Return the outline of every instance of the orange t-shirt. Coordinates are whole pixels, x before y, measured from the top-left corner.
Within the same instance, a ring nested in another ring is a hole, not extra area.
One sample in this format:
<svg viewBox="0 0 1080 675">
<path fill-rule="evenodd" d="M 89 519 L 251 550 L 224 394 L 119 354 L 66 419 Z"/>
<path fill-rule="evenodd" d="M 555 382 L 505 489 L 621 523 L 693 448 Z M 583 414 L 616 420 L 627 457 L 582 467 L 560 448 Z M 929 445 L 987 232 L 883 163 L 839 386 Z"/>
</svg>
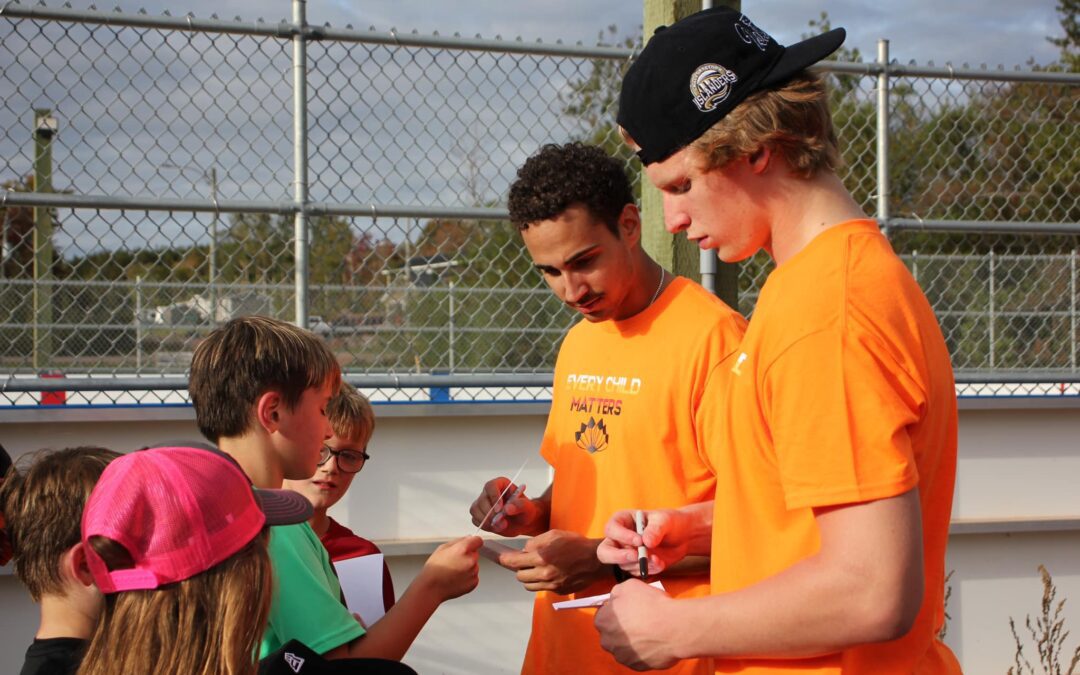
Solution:
<svg viewBox="0 0 1080 675">
<path fill-rule="evenodd" d="M 716 672 L 767 673 L 960 673 L 954 655 L 935 637 L 943 622 L 944 563 L 956 467 L 957 423 L 955 387 L 948 349 L 930 305 L 873 220 L 844 222 L 819 234 L 804 249 L 774 271 L 764 285 L 743 342 L 728 368 L 727 409 L 716 433 L 725 441 L 710 446 L 709 457 L 717 476 L 711 563 L 712 592 L 718 595 L 752 585 L 814 554 L 821 544 L 812 508 L 869 501 L 896 496 L 918 486 L 922 512 L 925 588 L 923 604 L 913 629 L 903 638 L 808 660 L 716 660 Z"/>
<path fill-rule="evenodd" d="M 541 447 L 542 455 L 554 469 L 550 528 L 576 532 L 591 538 L 602 538 L 605 523 L 619 509 L 674 507 L 713 499 L 715 481 L 705 462 L 703 437 L 698 430 L 697 419 L 718 415 L 723 402 L 703 395 L 707 377 L 739 345 L 746 320 L 699 286 L 685 278 L 676 278 L 651 306 L 625 321 L 581 322 L 568 331 L 556 364 L 552 406 Z M 600 647 L 598 634 L 593 625 L 594 609 L 552 610 L 551 603 L 572 597 L 543 592 L 536 595 L 531 635 L 522 672 L 539 675 L 573 673 L 631 673 Z M 707 573 L 694 576 L 661 578 L 669 594 L 679 597 L 699 597 L 709 593 Z M 713 672 L 709 660 L 685 661 L 667 672 L 694 675 Z M 613 575 L 575 594 L 582 597 L 611 591 Z"/>
</svg>

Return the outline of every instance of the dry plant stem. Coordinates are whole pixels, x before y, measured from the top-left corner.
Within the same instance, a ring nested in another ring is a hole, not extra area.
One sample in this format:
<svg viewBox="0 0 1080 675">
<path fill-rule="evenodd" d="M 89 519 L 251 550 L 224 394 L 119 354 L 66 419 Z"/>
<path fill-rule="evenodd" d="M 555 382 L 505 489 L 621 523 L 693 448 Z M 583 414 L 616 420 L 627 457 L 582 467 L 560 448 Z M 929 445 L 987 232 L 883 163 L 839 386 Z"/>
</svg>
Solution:
<svg viewBox="0 0 1080 675">
<path fill-rule="evenodd" d="M 1077 666 L 1080 662 L 1080 645 L 1073 651 L 1067 669 L 1062 669 L 1063 657 L 1067 657 L 1065 642 L 1069 634 L 1064 625 L 1063 611 L 1065 603 L 1065 598 L 1055 604 L 1057 591 L 1051 576 L 1044 566 L 1040 565 L 1039 570 L 1043 585 L 1043 594 L 1040 615 L 1033 620 L 1029 614 L 1026 618 L 1025 625 L 1038 654 L 1038 663 L 1045 675 L 1074 675 Z M 1016 643 L 1016 652 L 1014 658 L 1014 666 L 1009 669 L 1009 675 L 1037 674 L 1037 672 L 1024 654 L 1024 645 L 1017 632 L 1014 620 L 1010 617 L 1009 622 L 1011 631 Z"/>
<path fill-rule="evenodd" d="M 943 612 L 944 618 L 942 626 L 937 636 L 939 640 L 943 641 L 946 636 L 948 627 L 948 623 L 951 619 L 948 609 L 948 604 L 951 597 L 952 589 L 952 585 L 949 583 L 955 571 L 956 570 L 950 570 L 944 579 L 945 587 L 943 602 Z"/>
</svg>

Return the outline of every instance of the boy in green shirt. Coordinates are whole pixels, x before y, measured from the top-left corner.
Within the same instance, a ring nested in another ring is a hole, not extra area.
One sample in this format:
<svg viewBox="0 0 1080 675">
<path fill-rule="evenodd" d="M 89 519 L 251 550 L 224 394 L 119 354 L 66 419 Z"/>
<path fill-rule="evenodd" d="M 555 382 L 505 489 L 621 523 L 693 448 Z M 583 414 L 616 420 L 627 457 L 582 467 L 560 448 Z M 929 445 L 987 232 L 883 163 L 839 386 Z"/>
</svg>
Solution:
<svg viewBox="0 0 1080 675">
<path fill-rule="evenodd" d="M 325 342 L 310 332 L 268 317 L 250 316 L 234 319 L 211 333 L 196 349 L 191 366 L 189 389 L 201 433 L 235 459 L 257 488 L 280 489 L 284 479 L 302 480 L 315 474 L 324 442 L 334 434 L 326 415 L 326 406 L 340 386 L 340 368 Z M 268 543 L 276 581 L 268 628 L 261 641 L 260 658 L 295 638 L 329 659 L 375 657 L 400 660 L 440 603 L 470 592 L 478 582 L 478 537 L 465 537 L 446 543 L 434 552 L 420 573 L 387 616 L 366 629 L 342 604 L 340 587 L 326 552 L 308 523 L 275 528 Z"/>
</svg>

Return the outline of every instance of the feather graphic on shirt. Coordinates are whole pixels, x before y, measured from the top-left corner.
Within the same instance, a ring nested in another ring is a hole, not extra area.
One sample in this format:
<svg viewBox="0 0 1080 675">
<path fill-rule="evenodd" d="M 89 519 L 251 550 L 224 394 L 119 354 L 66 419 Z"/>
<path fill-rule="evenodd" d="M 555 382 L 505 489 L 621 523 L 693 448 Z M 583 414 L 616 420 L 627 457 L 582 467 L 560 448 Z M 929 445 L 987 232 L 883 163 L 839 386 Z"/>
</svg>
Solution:
<svg viewBox="0 0 1080 675">
<path fill-rule="evenodd" d="M 598 423 L 594 418 L 590 417 L 587 423 L 581 424 L 579 431 L 575 432 L 575 442 L 578 447 L 590 453 L 594 453 L 605 449 L 608 443 L 608 433 L 602 418 Z"/>
</svg>

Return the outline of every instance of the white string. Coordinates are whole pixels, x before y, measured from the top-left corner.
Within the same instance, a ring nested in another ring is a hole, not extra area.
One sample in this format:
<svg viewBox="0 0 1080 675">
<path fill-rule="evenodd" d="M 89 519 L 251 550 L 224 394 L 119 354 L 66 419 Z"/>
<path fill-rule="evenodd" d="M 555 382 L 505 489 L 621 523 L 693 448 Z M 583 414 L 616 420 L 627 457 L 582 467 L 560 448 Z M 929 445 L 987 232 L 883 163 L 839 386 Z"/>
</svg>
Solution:
<svg viewBox="0 0 1080 675">
<path fill-rule="evenodd" d="M 525 467 L 528 463 L 530 457 L 527 457 L 517 471 L 504 488 L 497 499 L 492 505 L 479 523 L 474 533 L 474 536 L 479 535 L 484 524 L 499 504 L 511 486 L 515 485 L 518 478 Z"/>
</svg>

